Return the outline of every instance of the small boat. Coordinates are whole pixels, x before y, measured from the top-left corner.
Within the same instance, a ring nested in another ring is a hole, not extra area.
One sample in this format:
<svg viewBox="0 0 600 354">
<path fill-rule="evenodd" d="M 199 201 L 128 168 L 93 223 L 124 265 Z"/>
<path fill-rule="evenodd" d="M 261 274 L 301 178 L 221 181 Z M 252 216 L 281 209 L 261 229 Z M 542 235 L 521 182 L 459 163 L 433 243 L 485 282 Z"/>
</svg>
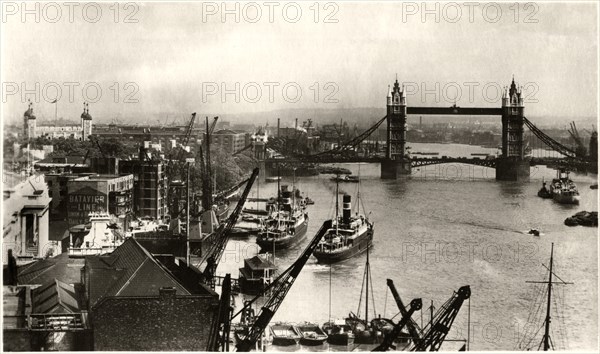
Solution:
<svg viewBox="0 0 600 354">
<path fill-rule="evenodd" d="M 351 174 L 350 170 L 346 168 L 336 167 L 324 166 L 321 166 L 317 167 L 319 173 L 322 174 L 334 174 L 338 175 L 345 174 Z"/>
<path fill-rule="evenodd" d="M 326 341 L 328 337 L 326 333 L 316 324 L 310 323 L 306 323 L 301 325 L 296 326 L 297 331 L 299 332 L 301 336 L 299 342 L 300 344 L 310 346 L 315 346 L 322 345 Z"/>
<path fill-rule="evenodd" d="M 540 236 L 540 231 L 537 229 L 535 228 L 533 228 L 529 230 L 528 233 L 529 234 L 536 236 Z"/>
<path fill-rule="evenodd" d="M 348 175 L 343 175 L 345 176 L 340 176 L 332 177 L 331 180 L 335 182 L 341 182 L 354 183 L 358 183 L 360 180 L 358 176 Z"/>
<path fill-rule="evenodd" d="M 564 220 L 565 225 L 570 226 L 579 226 L 577 225 L 586 226 L 598 226 L 598 212 L 593 212 L 581 211 L 568 218 Z"/>
<path fill-rule="evenodd" d="M 300 333 L 293 325 L 285 323 L 276 323 L 271 325 L 269 329 L 271 334 L 272 340 L 272 345 L 285 346 L 289 346 L 297 344 L 301 337 Z"/>
<path fill-rule="evenodd" d="M 322 327 L 323 331 L 328 335 L 327 342 L 333 345 L 344 345 L 346 346 L 354 344 L 354 335 L 352 332 L 352 328 L 343 320 L 338 320 L 336 321 L 330 321 L 323 324 Z"/>
<path fill-rule="evenodd" d="M 304 200 L 305 205 L 313 205 L 316 203 L 313 200 L 308 197 L 305 197 Z"/>
<path fill-rule="evenodd" d="M 550 191 L 546 186 L 546 182 L 543 182 L 543 184 L 541 188 L 537 193 L 538 197 L 544 198 L 545 199 L 549 199 L 553 197 L 551 192 Z"/>
<path fill-rule="evenodd" d="M 267 182 L 277 182 L 281 180 L 281 176 L 273 176 L 271 177 L 266 177 L 265 180 Z"/>
<path fill-rule="evenodd" d="M 594 184 L 590 186 L 590 189 L 597 190 L 598 188 L 598 184 Z"/>
</svg>

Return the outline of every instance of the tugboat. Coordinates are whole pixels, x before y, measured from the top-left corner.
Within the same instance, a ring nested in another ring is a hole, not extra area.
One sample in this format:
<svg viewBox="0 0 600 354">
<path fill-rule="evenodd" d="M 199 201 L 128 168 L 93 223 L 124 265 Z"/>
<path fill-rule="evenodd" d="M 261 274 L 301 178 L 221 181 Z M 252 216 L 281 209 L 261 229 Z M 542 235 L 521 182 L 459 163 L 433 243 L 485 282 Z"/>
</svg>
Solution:
<svg viewBox="0 0 600 354">
<path fill-rule="evenodd" d="M 300 206 L 296 201 L 292 192 L 287 189 L 287 186 L 281 186 L 280 192 L 281 198 L 281 205 L 278 197 L 277 211 L 265 221 L 265 225 L 263 229 L 259 231 L 256 242 L 260 246 L 262 250 L 267 251 L 290 248 L 297 244 L 306 234 L 308 222 L 308 215 L 305 211 L 305 208 Z"/>
<path fill-rule="evenodd" d="M 549 199 L 553 197 L 551 192 L 549 191 L 547 187 L 547 183 L 544 181 L 543 181 L 541 189 L 540 189 L 537 194 L 539 198 L 540 197 L 544 199 Z"/>
<path fill-rule="evenodd" d="M 332 224 L 334 226 L 323 238 L 313 253 L 320 263 L 333 263 L 350 258 L 367 250 L 370 246 L 372 242 L 374 232 L 373 225 L 365 216 L 359 215 L 360 209 L 357 214 L 354 218 L 351 214 L 351 195 L 343 195 L 343 213 L 341 218 L 338 214 L 339 205 L 337 195 L 339 191 L 339 182 L 336 186 L 336 217 Z M 357 204 L 360 208 L 360 192 L 358 192 L 358 202 Z"/>
<path fill-rule="evenodd" d="M 580 196 L 577 187 L 573 181 L 569 177 L 569 172 L 562 168 L 557 171 L 557 178 L 553 179 L 550 189 L 554 201 L 563 204 L 579 204 Z"/>
</svg>

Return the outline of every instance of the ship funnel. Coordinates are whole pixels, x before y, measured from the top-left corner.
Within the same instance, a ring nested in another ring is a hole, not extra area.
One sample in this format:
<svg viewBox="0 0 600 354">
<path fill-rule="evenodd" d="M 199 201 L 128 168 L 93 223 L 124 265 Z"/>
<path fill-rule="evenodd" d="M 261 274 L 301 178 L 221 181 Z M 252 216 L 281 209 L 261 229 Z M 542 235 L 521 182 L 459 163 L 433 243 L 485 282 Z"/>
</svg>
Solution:
<svg viewBox="0 0 600 354">
<path fill-rule="evenodd" d="M 350 223 L 351 215 L 351 196 L 346 194 L 343 197 L 343 220 L 342 222 L 346 224 Z"/>
<path fill-rule="evenodd" d="M 288 190 L 288 189 L 286 185 L 285 185 L 281 187 L 281 203 L 283 207 L 283 210 L 287 211 L 291 211 L 292 207 L 292 192 Z"/>
</svg>

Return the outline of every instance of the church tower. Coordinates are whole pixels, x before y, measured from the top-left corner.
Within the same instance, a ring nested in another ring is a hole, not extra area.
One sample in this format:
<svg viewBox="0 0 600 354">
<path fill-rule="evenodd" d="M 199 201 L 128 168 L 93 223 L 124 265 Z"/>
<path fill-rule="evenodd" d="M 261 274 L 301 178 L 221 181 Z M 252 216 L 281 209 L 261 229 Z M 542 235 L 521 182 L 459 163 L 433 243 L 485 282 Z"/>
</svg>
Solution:
<svg viewBox="0 0 600 354">
<path fill-rule="evenodd" d="M 89 104 L 85 102 L 84 105 L 84 109 L 82 114 L 81 114 L 82 136 L 82 140 L 85 141 L 89 139 L 89 138 L 92 134 L 92 117 L 89 113 Z"/>
</svg>

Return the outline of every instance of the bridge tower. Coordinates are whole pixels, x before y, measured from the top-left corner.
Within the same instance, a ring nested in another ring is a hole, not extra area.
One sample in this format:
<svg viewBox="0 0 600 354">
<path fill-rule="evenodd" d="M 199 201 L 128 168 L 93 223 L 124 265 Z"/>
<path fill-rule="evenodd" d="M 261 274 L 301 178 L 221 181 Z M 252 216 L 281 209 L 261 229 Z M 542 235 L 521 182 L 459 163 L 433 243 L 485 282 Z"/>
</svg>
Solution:
<svg viewBox="0 0 600 354">
<path fill-rule="evenodd" d="M 407 115 L 406 96 L 404 89 L 401 89 L 397 79 L 396 80 L 392 90 L 388 90 L 387 103 L 387 135 L 386 158 L 381 164 L 381 178 L 386 179 L 395 179 L 399 175 L 411 173 L 411 166 L 410 161 L 405 155 L 405 144 Z"/>
<path fill-rule="evenodd" d="M 517 87 L 513 78 L 510 88 L 506 88 L 502 97 L 502 156 L 496 160 L 496 179 L 510 181 L 525 181 L 529 180 L 530 170 L 530 163 L 529 159 L 525 158 L 523 132 L 524 134 L 524 107 L 522 93 L 521 89 Z"/>
</svg>

